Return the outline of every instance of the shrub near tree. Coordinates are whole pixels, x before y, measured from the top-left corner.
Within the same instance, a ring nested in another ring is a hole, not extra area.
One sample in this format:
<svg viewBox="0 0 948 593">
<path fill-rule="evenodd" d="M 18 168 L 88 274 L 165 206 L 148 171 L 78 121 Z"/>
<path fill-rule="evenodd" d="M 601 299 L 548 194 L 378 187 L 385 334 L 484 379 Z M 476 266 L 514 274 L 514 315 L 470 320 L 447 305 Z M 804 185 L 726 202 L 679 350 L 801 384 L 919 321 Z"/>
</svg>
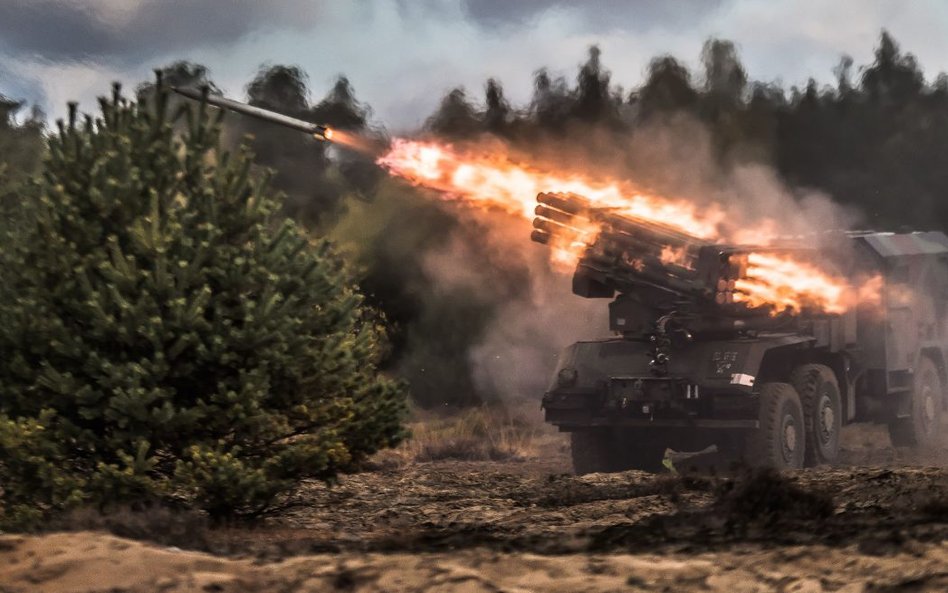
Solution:
<svg viewBox="0 0 948 593">
<path fill-rule="evenodd" d="M 101 101 L 101 116 L 78 121 L 73 105 L 70 117 L 49 140 L 49 152 L 40 181 L 33 185 L 36 207 L 22 232 L 6 237 L 2 256 L 5 282 L 0 293 L 0 522 L 25 525 L 71 506 L 158 501 L 203 509 L 215 517 L 256 516 L 274 509 L 301 479 L 328 479 L 381 448 L 401 440 L 405 389 L 376 370 L 385 335 L 328 243 L 311 241 L 292 222 L 276 218 L 280 203 L 252 171 L 249 153 L 229 154 L 219 148 L 219 118 L 210 117 L 205 106 L 182 106 L 173 115 L 163 89 L 143 103 L 126 102 L 116 88 L 111 99 Z"/>
</svg>

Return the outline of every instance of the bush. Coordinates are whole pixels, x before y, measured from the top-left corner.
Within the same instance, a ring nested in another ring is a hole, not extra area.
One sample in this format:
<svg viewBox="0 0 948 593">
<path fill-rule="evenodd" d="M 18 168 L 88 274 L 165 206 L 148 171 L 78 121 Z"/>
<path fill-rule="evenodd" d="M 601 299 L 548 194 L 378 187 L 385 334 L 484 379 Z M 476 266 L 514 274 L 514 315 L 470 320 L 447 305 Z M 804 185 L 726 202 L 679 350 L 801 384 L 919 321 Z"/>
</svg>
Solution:
<svg viewBox="0 0 948 593">
<path fill-rule="evenodd" d="M 205 106 L 182 105 L 172 115 L 165 90 L 143 103 L 127 102 L 116 88 L 112 98 L 101 100 L 101 117 L 78 122 L 73 106 L 69 120 L 50 140 L 42 178 L 32 188 L 34 203 L 25 227 L 5 238 L 0 296 L 0 521 L 10 524 L 30 522 L 78 504 L 108 505 L 142 501 L 204 509 L 213 517 L 256 516 L 272 510 L 302 478 L 329 478 L 401 439 L 405 388 L 377 372 L 384 334 L 328 243 L 311 241 L 291 222 L 276 219 L 280 203 L 252 171 L 249 153 L 230 154 L 219 149 L 219 118 L 210 117 Z"/>
</svg>

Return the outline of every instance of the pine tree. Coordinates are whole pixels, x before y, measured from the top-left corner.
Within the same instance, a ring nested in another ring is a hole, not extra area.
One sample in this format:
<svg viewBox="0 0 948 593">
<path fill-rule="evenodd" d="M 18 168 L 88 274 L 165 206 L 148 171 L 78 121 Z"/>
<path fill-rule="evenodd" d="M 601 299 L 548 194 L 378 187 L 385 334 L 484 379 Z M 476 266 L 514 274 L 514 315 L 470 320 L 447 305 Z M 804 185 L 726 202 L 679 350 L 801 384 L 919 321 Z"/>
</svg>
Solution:
<svg viewBox="0 0 948 593">
<path fill-rule="evenodd" d="M 23 108 L 23 103 L 9 99 L 0 94 L 0 214 L 3 218 L 0 222 L 0 226 L 7 226 L 15 220 L 16 198 L 17 189 L 26 179 L 35 174 L 42 156 L 43 144 L 43 129 L 42 114 L 35 106 L 32 113 L 23 123 L 18 123 L 14 116 Z"/>
<path fill-rule="evenodd" d="M 214 517 L 255 516 L 273 509 L 302 478 L 330 478 L 380 448 L 394 444 L 401 438 L 405 388 L 376 370 L 384 334 L 328 243 L 309 239 L 291 222 L 277 218 L 280 203 L 253 168 L 249 153 L 225 153 L 219 146 L 220 116 L 210 117 L 206 106 L 183 105 L 171 114 L 167 93 L 160 89 L 140 103 L 126 101 L 116 86 L 111 99 L 101 99 L 101 117 L 78 119 L 74 104 L 50 141 L 42 178 L 34 188 L 36 208 L 24 230 L 8 237 L 2 256 L 5 281 L 0 298 L 0 522 L 29 521 L 74 505 L 164 501 L 205 509 Z"/>
</svg>

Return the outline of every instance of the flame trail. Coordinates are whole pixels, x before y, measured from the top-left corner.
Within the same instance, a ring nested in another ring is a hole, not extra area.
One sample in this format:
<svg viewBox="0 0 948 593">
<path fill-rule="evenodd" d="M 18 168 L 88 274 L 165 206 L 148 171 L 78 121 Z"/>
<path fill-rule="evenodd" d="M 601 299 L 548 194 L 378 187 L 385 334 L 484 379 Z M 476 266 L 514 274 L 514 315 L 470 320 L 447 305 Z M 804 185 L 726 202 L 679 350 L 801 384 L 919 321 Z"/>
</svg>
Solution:
<svg viewBox="0 0 948 593">
<path fill-rule="evenodd" d="M 378 159 L 378 163 L 392 173 L 420 185 L 445 192 L 447 197 L 472 204 L 498 208 L 529 219 L 533 217 L 536 195 L 542 191 L 579 193 L 602 208 L 614 208 L 616 213 L 662 224 L 698 238 L 715 238 L 718 234 L 718 224 L 724 219 L 724 212 L 716 208 L 707 209 L 699 215 L 697 207 L 691 203 L 658 198 L 642 192 L 628 184 L 596 182 L 579 176 L 550 173 L 510 162 L 504 155 L 465 155 L 447 145 L 398 139 L 394 141 L 390 151 Z"/>
<path fill-rule="evenodd" d="M 516 216 L 532 219 L 536 208 L 535 198 L 539 192 L 575 193 L 587 198 L 597 208 L 609 209 L 616 214 L 663 226 L 698 239 L 719 242 L 745 243 L 741 240 L 753 235 L 755 244 L 764 246 L 776 239 L 777 222 L 770 220 L 759 221 L 752 230 L 727 228 L 727 213 L 717 206 L 700 208 L 692 203 L 649 194 L 626 182 L 593 180 L 577 174 L 555 173 L 512 162 L 502 153 L 467 154 L 447 144 L 396 139 L 388 152 L 379 157 L 377 162 L 390 173 L 417 185 L 441 191 L 444 197 L 470 205 L 500 209 Z M 877 278 L 856 289 L 844 278 L 826 271 L 811 263 L 772 253 L 749 253 L 746 277 L 736 282 L 734 299 L 753 307 L 771 305 L 775 313 L 814 308 L 830 313 L 842 313 L 878 290 Z M 598 231 L 594 223 L 581 228 L 569 227 L 568 238 L 551 245 L 553 262 L 561 264 L 575 264 L 586 248 L 595 241 Z M 683 255 L 669 246 L 662 254 L 664 263 L 676 263 Z"/>
</svg>

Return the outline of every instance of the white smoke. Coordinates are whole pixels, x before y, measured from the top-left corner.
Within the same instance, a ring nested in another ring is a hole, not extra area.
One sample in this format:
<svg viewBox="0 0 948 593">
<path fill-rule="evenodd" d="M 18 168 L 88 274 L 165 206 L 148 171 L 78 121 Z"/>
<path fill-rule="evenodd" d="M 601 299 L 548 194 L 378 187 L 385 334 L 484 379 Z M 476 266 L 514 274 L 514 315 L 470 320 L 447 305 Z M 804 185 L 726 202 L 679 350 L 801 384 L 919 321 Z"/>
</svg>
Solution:
<svg viewBox="0 0 948 593">
<path fill-rule="evenodd" d="M 537 398 L 543 393 L 562 349 L 571 343 L 581 339 L 603 338 L 609 335 L 607 299 L 590 300 L 573 295 L 571 291 L 571 269 L 555 270 L 550 261 L 548 248 L 530 242 L 531 222 L 498 212 L 484 212 L 459 206 L 459 215 L 468 216 L 480 223 L 485 231 L 476 250 L 468 237 L 455 236 L 446 248 L 427 254 L 424 267 L 439 289 L 496 303 L 494 314 L 481 339 L 469 352 L 475 387 L 482 393 L 499 397 L 503 401 Z"/>
</svg>

